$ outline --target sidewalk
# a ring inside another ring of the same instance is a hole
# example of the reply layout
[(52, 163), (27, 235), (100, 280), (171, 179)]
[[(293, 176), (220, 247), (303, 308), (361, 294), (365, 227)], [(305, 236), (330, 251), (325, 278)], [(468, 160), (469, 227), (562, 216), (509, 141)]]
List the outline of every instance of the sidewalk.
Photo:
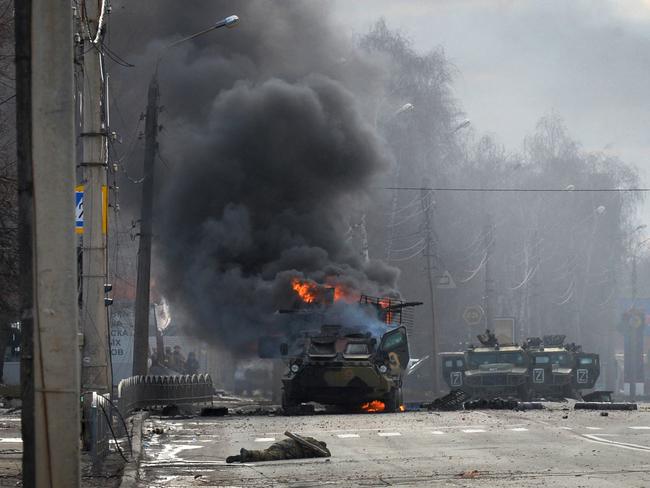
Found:
[[(22, 486), (22, 448), (20, 412), (7, 413), (7, 409), (0, 409), (0, 487), (13, 487)], [(81, 483), (82, 488), (116, 488), (120, 486), (122, 473), (125, 463), (117, 452), (113, 451), (106, 459), (100, 473), (93, 473), (91, 456), (86, 452), (82, 452), (81, 465), (82, 478)]]

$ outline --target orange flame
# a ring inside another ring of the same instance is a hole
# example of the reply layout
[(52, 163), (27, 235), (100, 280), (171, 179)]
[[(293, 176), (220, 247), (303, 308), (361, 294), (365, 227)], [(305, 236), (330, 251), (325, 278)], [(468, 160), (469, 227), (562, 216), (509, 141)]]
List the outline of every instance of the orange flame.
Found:
[(360, 298), (360, 294), (347, 286), (340, 284), (334, 284), (334, 301), (343, 301), (347, 303), (354, 303), (358, 302)]
[[(384, 309), (389, 308), (392, 304), (392, 302), (390, 298), (386, 297), (381, 299), (380, 299), (378, 303)], [(391, 324), (393, 323), (394, 313), (393, 311), (387, 311), (384, 317), (384, 322), (387, 324)]]
[(358, 302), (360, 298), (360, 294), (355, 290), (346, 285), (338, 283), (334, 283), (328, 278), (326, 284), (320, 284), (308, 279), (293, 278), (291, 283), (294, 291), (296, 292), (303, 302), (308, 303), (326, 302), (333, 299), (335, 302), (342, 301), (346, 303), (354, 303)]
[(362, 404), (361, 407), (362, 410), (368, 412), (382, 412), (386, 409), (385, 403), (382, 402), (377, 400), (373, 400), (373, 401)]
[(295, 277), (292, 281), (292, 288), (300, 297), (305, 303), (313, 303), (317, 300), (318, 296), (318, 286), (316, 283), (307, 281), (302, 281)]
[(404, 412), (406, 410), (404, 405), (400, 405), (399, 407), (399, 411), (402, 412)]

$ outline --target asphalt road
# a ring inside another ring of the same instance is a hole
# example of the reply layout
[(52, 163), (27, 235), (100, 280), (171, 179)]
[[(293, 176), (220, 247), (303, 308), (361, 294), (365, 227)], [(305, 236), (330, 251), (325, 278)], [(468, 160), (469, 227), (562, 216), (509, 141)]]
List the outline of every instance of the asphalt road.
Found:
[[(320, 415), (295, 417), (269, 416), (235, 416), (178, 420), (161, 418), (150, 418), (145, 427), (145, 457), (141, 465), (141, 487), (250, 486), (258, 487), (383, 486), (479, 486), (518, 487), (523, 486), (618, 487), (650, 487), (650, 411), (627, 412), (615, 411), (604, 417), (598, 412), (563, 410), (560, 404), (550, 410), (536, 411), (409, 412), (397, 414)], [(328, 443), (332, 458), (226, 465), (225, 456), (239, 453), (239, 448), (262, 449), (282, 438), (285, 430), (308, 435)], [(163, 428), (163, 434), (153, 434), (154, 427)]]

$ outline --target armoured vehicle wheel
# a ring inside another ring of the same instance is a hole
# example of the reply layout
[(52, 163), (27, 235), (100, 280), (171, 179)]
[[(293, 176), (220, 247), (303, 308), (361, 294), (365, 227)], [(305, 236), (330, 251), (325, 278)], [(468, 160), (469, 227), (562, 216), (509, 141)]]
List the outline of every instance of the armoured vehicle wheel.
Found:
[(389, 413), (398, 412), (402, 402), (402, 392), (401, 388), (392, 389), (390, 395), (386, 399), (386, 406), (385, 411)]
[(519, 400), (525, 402), (527, 402), (531, 400), (531, 392), (529, 388), (525, 386), (521, 386), (523, 387), (520, 387), (518, 392)]
[(289, 392), (285, 389), (283, 389), (282, 396), (282, 409), (285, 415), (293, 415), (297, 413), (299, 409), (300, 405), (292, 398)]

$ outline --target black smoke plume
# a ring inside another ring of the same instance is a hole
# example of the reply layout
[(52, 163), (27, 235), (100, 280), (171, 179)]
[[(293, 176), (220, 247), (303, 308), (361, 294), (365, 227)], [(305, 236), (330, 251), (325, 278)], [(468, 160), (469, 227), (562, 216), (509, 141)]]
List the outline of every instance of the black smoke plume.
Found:
[[(134, 62), (148, 67), (164, 44), (203, 28), (205, 23), (237, 12), (242, 23), (233, 30), (221, 29), (165, 53), (159, 74), (164, 111), (161, 116), (160, 152), (170, 167), (157, 173), (159, 191), (155, 207), (156, 257), (160, 265), (157, 283), (176, 306), (182, 309), (198, 334), (236, 348), (263, 334), (266, 325), (272, 321), (273, 312), (296, 298), (291, 286), (292, 277), (306, 277), (319, 283), (340, 284), (367, 294), (396, 294), (397, 270), (377, 261), (366, 262), (349, 241), (349, 217), (367, 205), (367, 192), (374, 179), (388, 164), (382, 143), (360, 102), (378, 68), (360, 57), (353, 46), (330, 23), (326, 10), (315, 3), (260, 0), (245, 2), (187, 2), (156, 1), (153, 12), (134, 2), (125, 3), (122, 14), (122, 42), (142, 47)], [(138, 69), (130, 82), (146, 86), (148, 69)], [(138, 90), (131, 90), (132, 105), (138, 106)]]

